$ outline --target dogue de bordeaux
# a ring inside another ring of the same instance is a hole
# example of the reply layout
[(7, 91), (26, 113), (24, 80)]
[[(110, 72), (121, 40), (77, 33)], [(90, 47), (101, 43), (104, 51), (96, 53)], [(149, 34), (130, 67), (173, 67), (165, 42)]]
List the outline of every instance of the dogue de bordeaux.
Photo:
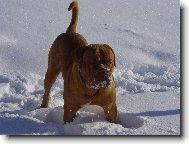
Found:
[(50, 90), (52, 86), (61, 71), (64, 81), (64, 92), (63, 96), (64, 100), (64, 123), (71, 122), (75, 119), (76, 113), (81, 107), (81, 106), (86, 104), (97, 105), (102, 107), (105, 113), (106, 119), (110, 122), (116, 123), (117, 118), (116, 95), (115, 84), (114, 79), (112, 74), (115, 67), (115, 55), (113, 49), (109, 45), (105, 44), (93, 44), (89, 45), (84, 37), (76, 32), (76, 28), (78, 21), (79, 9), (77, 0), (70, 4), (68, 11), (72, 11), (72, 17), (71, 22), (66, 32), (67, 33), (60, 34), (53, 43), (49, 53), (48, 62), (48, 68), (45, 76), (44, 85), (45, 92), (43, 98), (40, 108), (47, 108), (48, 106), (50, 94)]

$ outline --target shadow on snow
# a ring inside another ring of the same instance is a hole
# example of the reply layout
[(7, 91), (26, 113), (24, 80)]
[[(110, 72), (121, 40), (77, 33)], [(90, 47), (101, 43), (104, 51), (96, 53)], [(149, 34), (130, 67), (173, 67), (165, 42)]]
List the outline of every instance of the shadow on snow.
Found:
[(136, 116), (150, 116), (151, 117), (162, 116), (175, 115), (180, 114), (180, 109), (174, 109), (176, 110), (172, 110), (160, 111), (150, 111), (138, 113), (135, 113)]

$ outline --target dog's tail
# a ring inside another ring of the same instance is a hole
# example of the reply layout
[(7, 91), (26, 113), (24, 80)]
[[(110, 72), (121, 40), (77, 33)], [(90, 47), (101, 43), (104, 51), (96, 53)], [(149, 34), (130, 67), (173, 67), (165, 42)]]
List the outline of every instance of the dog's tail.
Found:
[(78, 21), (79, 12), (79, 8), (78, 3), (77, 1), (73, 1), (70, 5), (68, 9), (70, 12), (72, 9), (72, 17), (71, 22), (66, 32), (67, 33), (76, 33), (76, 29)]

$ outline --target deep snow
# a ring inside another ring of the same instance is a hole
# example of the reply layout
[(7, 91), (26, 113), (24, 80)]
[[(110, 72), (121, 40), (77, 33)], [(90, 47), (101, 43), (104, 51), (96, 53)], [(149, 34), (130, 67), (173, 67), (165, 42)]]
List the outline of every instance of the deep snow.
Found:
[(53, 1), (49, 0), (31, 1), (33, 0), (0, 0), (0, 7), (0, 93), (0, 134), (27, 134), (36, 135), (40, 134), (49, 135), (180, 135), (180, 20), (180, 5), (178, 0), (164, 0), (164, 4), (159, 0), (126, 0), (108, 1), (102, 0), (98, 2), (94, 0), (79, 0), (80, 10), (80, 14), (78, 28), (78, 32), (85, 36), (89, 43), (107, 43), (113, 47), (117, 57), (116, 61), (117, 65), (114, 75), (116, 83), (118, 112), (120, 124), (111, 124), (106, 121), (102, 109), (96, 106), (86, 106), (79, 111), (76, 118), (73, 123), (69, 124), (63, 125), (63, 101), (62, 97), (63, 91), (63, 82), (60, 76), (52, 89), (52, 97), (49, 109), (36, 109), (40, 105), (43, 92), (43, 81), (47, 66), (47, 57), (49, 49), (56, 36), (65, 31), (70, 21), (71, 13), (67, 11), (70, 1), (60, 0)]

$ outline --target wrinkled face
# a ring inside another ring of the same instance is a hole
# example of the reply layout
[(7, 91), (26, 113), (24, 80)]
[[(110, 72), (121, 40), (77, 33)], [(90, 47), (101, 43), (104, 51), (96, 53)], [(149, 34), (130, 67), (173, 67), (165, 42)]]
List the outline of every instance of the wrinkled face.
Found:
[(107, 45), (89, 45), (87, 49), (83, 55), (82, 63), (80, 67), (80, 72), (82, 76), (85, 80), (87, 82), (87, 86), (94, 89), (98, 89), (104, 87), (110, 87), (112, 82), (112, 75), (115, 65), (115, 56), (113, 51), (111, 47)]

